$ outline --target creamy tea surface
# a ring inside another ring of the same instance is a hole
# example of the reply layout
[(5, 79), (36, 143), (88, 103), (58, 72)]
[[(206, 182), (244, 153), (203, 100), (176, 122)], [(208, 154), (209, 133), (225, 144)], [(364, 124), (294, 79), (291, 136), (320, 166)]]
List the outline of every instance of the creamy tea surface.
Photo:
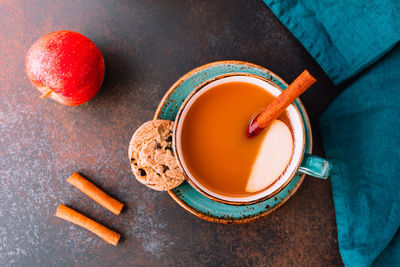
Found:
[(218, 194), (230, 197), (241, 197), (253, 195), (263, 190), (272, 184), (285, 170), (292, 156), (293, 144), (292, 129), (287, 112), (282, 113), (277, 121), (261, 134), (252, 138), (248, 138), (245, 133), (251, 118), (258, 114), (261, 110), (273, 100), (274, 96), (258, 85), (245, 82), (227, 82), (215, 86), (202, 94), (193, 102), (185, 116), (182, 126), (181, 135), (181, 145), (183, 160), (188, 170), (195, 179), (207, 189)]

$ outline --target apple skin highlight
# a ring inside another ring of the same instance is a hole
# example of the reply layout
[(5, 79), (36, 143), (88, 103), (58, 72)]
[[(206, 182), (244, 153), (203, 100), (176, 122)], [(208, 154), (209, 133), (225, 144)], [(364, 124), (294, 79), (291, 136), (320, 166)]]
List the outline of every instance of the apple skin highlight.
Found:
[(44, 95), (48, 94), (48, 97), (64, 105), (73, 106), (83, 104), (95, 96), (100, 88), (104, 78), (105, 67), (103, 57), (100, 51), (97, 47), (90, 39), (79, 33), (71, 31), (58, 31), (43, 36), (34, 43), (27, 53), (25, 61), (25, 70), (29, 79), (36, 88)]

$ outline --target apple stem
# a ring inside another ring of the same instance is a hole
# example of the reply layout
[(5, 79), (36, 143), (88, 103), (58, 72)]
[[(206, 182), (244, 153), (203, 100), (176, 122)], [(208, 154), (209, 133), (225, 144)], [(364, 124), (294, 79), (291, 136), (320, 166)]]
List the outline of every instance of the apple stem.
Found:
[(44, 94), (39, 97), (42, 99), (44, 99), (48, 96), (53, 92), (51, 89), (47, 89), (49, 90)]

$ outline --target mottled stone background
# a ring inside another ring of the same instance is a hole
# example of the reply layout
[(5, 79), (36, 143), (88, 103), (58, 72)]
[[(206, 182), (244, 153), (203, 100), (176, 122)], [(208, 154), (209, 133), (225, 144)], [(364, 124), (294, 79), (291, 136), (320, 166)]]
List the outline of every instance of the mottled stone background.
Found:
[[(323, 156), (317, 118), (339, 92), (303, 47), (259, 0), (190, 1), (154, 0), (130, 1), (33, 1), (1, 0), (0, 5), (0, 260), (0, 265), (25, 265), (38, 266), (61, 265), (85, 265), (216, 266), (342, 266), (337, 246), (337, 236), (330, 182), (308, 177), (294, 197), (270, 216), (246, 225), (220, 225), (201, 220), (181, 208), (165, 193), (153, 191), (136, 182), (130, 171), (127, 149), (131, 135), (140, 124), (151, 118), (159, 101), (171, 84), (188, 71), (200, 65), (219, 60), (243, 60), (265, 66), (290, 82), (306, 67), (320, 80), (315, 86), (301, 97), (310, 115), (314, 132), (314, 153)], [(39, 100), (40, 93), (29, 83), (24, 72), (24, 57), (29, 48), (41, 35), (57, 30), (76, 30), (92, 39), (103, 53), (106, 63), (106, 75), (104, 83), (98, 95), (86, 104), (76, 107), (66, 107), (49, 99)], [(113, 247), (85, 230), (54, 217), (55, 209), (61, 203), (68, 205), (122, 234), (123, 238), (117, 247)], [(74, 171), (79, 171), (100, 187), (126, 204), (127, 209), (120, 216), (115, 216), (66, 183), (65, 179)]]

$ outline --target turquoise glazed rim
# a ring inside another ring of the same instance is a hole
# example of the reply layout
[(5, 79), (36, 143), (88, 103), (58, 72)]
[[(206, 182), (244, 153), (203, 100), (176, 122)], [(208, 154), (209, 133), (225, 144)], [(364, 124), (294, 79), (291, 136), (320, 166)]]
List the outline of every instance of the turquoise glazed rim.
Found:
[[(269, 214), (288, 200), (297, 190), (303, 181), (305, 174), (296, 174), (288, 184), (272, 197), (261, 202), (253, 204), (240, 206), (224, 204), (210, 199), (201, 194), (197, 191), (186, 181), (176, 188), (168, 191), (169, 195), (182, 207), (193, 214), (203, 219), (214, 222), (221, 223), (245, 223), (253, 221)], [(208, 80), (224, 74), (235, 73), (248, 73), (260, 76), (272, 82), (284, 90), (289, 85), (277, 75), (265, 68), (251, 63), (240, 61), (218, 61), (201, 66), (187, 73), (171, 86), (161, 101), (154, 115), (154, 119), (162, 119), (174, 121), (180, 107), (188, 95), (197, 87)], [(312, 137), (309, 119), (304, 107), (299, 99), (295, 99), (295, 103), (302, 116), (305, 132), (305, 153), (311, 153), (312, 149)]]

